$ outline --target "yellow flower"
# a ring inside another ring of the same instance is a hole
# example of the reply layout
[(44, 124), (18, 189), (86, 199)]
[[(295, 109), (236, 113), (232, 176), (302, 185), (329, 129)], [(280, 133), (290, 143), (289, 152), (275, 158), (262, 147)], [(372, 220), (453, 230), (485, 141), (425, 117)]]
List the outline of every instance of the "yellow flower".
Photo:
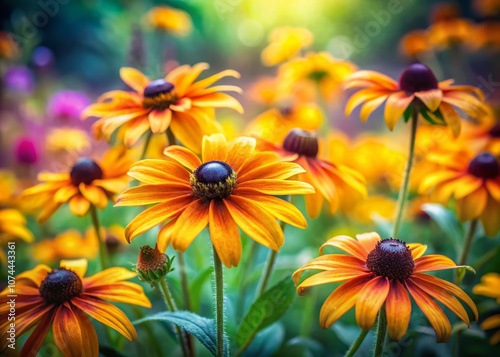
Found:
[(481, 117), (479, 121), (474, 123), (465, 123), (463, 135), (461, 137), (466, 145), (469, 145), (478, 151), (482, 150), (490, 152), (497, 156), (500, 156), (500, 107), (493, 108), (487, 107), (487, 115)]
[(471, 35), (474, 33), (474, 25), (470, 20), (463, 18), (453, 18), (450, 19), (439, 21), (430, 26), (428, 30), (429, 36), (429, 41), (434, 47), (441, 48), (447, 48), (463, 44), (467, 44), (474, 41)]
[(437, 169), (426, 177), (420, 185), (420, 193), (429, 194), (432, 200), (445, 204), (452, 196), (456, 202), (456, 209), (459, 220), (466, 221), (477, 219), (481, 221), (488, 236), (495, 236), (500, 229), (500, 173), (500, 166), (497, 158), (490, 153), (484, 152), (474, 156), (470, 151), (465, 150), (446, 156), (436, 155), (428, 159), (432, 162), (438, 164)]
[[(119, 267), (110, 268), (89, 277), (84, 277), (87, 267), (87, 261), (83, 259), (74, 261), (61, 261), (61, 268), (53, 269), (45, 265), (40, 265), (17, 276), (15, 288), (16, 297), (16, 338), (35, 327), (20, 352), (21, 356), (36, 355), (40, 348), (50, 327), (57, 347), (64, 356), (99, 356), (99, 345), (96, 332), (88, 316), (114, 329), (131, 341), (137, 338), (136, 330), (126, 315), (119, 309), (106, 301), (132, 304), (150, 308), (151, 304), (141, 287), (137, 284), (125, 281), (136, 276), (135, 272)], [(0, 312), (1, 322), (0, 329), (6, 332), (11, 322), (8, 320), (10, 288), (6, 288), (0, 295)], [(5, 337), (0, 343), (0, 352), (5, 351), (9, 342)]]
[(193, 66), (184, 65), (173, 69), (168, 75), (161, 79), (151, 80), (134, 68), (121, 68), (120, 75), (123, 81), (132, 88), (134, 92), (116, 90), (105, 93), (98, 99), (98, 103), (92, 105), (85, 110), (81, 117), (86, 118), (93, 116), (102, 118), (93, 124), (94, 133), (97, 138), (103, 137), (108, 140), (114, 131), (120, 127), (119, 136), (128, 147), (134, 145), (142, 135), (150, 130), (154, 134), (163, 134), (170, 128), (177, 139), (188, 148), (199, 152), (203, 135), (221, 132), (220, 125), (216, 122), (214, 108), (230, 108), (243, 112), (240, 102), (222, 91), (228, 91), (241, 92), (240, 88), (230, 85), (222, 85), (206, 88), (222, 78), (229, 76), (238, 78), (240, 74), (231, 70), (224, 71), (199, 81), (195, 82), (199, 75), (205, 70), (209, 68), (207, 63), (200, 63)]
[(421, 30), (415, 30), (406, 34), (400, 41), (399, 47), (402, 54), (407, 57), (411, 59), (415, 59), (423, 55), (432, 50), (432, 46), (429, 40), (427, 31)]
[(4, 206), (8, 206), (12, 204), (14, 200), (14, 195), (16, 188), (16, 178), (15, 174), (11, 171), (2, 169), (0, 172), (0, 204)]
[[(13, 209), (0, 209), (0, 247), (6, 246), (8, 242), (14, 241), (20, 239), (28, 243), (32, 242), (34, 238), (32, 233), (26, 226), (26, 220), (24, 216), (17, 210)], [(7, 262), (5, 254), (2, 249), (0, 251), (0, 263), (5, 264)]]
[(383, 195), (370, 195), (364, 199), (358, 200), (348, 209), (349, 216), (362, 223), (372, 223), (375, 217), (380, 217), (389, 220), (393, 219), (396, 208), (396, 202), (395, 200)]
[[(500, 304), (500, 275), (496, 273), (489, 273), (484, 275), (481, 279), (481, 283), (474, 286), (473, 291), (474, 294), (479, 295), (495, 298), (498, 304)], [(483, 330), (487, 330), (496, 329), (497, 331), (493, 333), (492, 337), (490, 339), (490, 344), (496, 344), (500, 343), (500, 314), (494, 314), (486, 318), (481, 322), (480, 326)]]
[(356, 66), (350, 62), (337, 59), (326, 52), (309, 53), (304, 57), (293, 59), (280, 66), (278, 76), (283, 81), (294, 90), (301, 87), (308, 87), (317, 88), (323, 99), (329, 101), (341, 93), (341, 86), (344, 80), (350, 75), (357, 70)]
[(366, 121), (369, 117), (382, 103), (386, 102), (385, 106), (384, 117), (387, 127), (392, 131), (399, 119), (404, 116), (405, 121), (408, 121), (411, 115), (409, 108), (419, 111), (421, 117), (433, 124), (448, 125), (456, 137), (460, 131), (460, 116), (453, 107), (457, 107), (472, 118), (477, 118), (485, 114), (486, 110), (482, 102), (484, 98), (482, 91), (475, 87), (462, 85), (452, 86), (453, 80), (438, 82), (432, 70), (423, 64), (417, 63), (409, 66), (404, 70), (398, 82), (383, 74), (373, 71), (362, 70), (352, 75), (346, 80), (345, 89), (357, 88), (357, 92), (347, 102), (345, 112), (349, 116), (355, 108), (363, 103), (360, 115), (362, 121)]
[(44, 182), (25, 190), (21, 195), (23, 205), (36, 209), (44, 208), (38, 218), (40, 223), (44, 222), (52, 216), (63, 204), (68, 202), (71, 212), (77, 216), (83, 216), (89, 211), (91, 204), (101, 209), (105, 208), (109, 200), (116, 194), (128, 187), (129, 179), (126, 173), (131, 163), (125, 147), (118, 147), (108, 151), (99, 163), (87, 157), (80, 158), (72, 167), (69, 172), (59, 173), (42, 172), (38, 175), (38, 179)]
[(47, 151), (52, 152), (81, 152), (90, 148), (91, 146), (91, 140), (87, 133), (81, 129), (69, 128), (71, 127), (63, 128), (54, 128), (49, 131), (45, 140), (45, 147)]
[(182, 36), (186, 36), (191, 32), (192, 28), (192, 21), (190, 15), (184, 11), (166, 6), (158, 6), (151, 9), (147, 14), (147, 18), (150, 24), (154, 27), (158, 29), (166, 31), (175, 35)]
[(157, 204), (153, 207), (145, 210), (130, 222), (125, 231), (126, 236), (129, 241), (164, 221), (166, 223), (158, 234), (158, 249), (163, 252), (170, 243), (177, 250), (184, 251), (208, 224), (211, 241), (222, 262), (228, 267), (238, 265), (242, 254), (239, 227), (251, 238), (268, 248), (278, 251), (284, 242), (284, 235), (276, 219), (304, 229), (307, 225), (306, 220), (297, 208), (290, 203), (273, 196), (296, 194), (305, 194), (314, 192), (313, 188), (307, 183), (286, 179), (304, 171), (298, 164), (280, 162), (275, 154), (269, 153), (257, 153), (255, 149), (256, 143), (254, 138), (241, 137), (229, 144), (221, 133), (204, 137), (202, 145), (202, 161), (190, 150), (179, 146), (168, 146), (164, 152), (169, 160), (143, 160), (134, 164), (129, 171), (129, 175), (141, 182), (140, 186), (129, 189), (119, 196), (116, 206), (143, 206), (149, 204)]
[(292, 275), (296, 285), (305, 270), (319, 270), (322, 271), (306, 279), (298, 285), (297, 292), (302, 295), (305, 290), (313, 286), (341, 282), (342, 284), (332, 292), (323, 305), (320, 312), (320, 323), (323, 328), (328, 328), (355, 305), (356, 321), (362, 329), (367, 330), (372, 327), (380, 310), (385, 308), (389, 335), (393, 340), (399, 340), (406, 334), (411, 314), (411, 306), (410, 295), (435, 329), (437, 342), (447, 342), (451, 335), (451, 324), (442, 309), (435, 300), (447, 307), (470, 327), (470, 321), (467, 313), (456, 297), (466, 303), (474, 313), (476, 321), (478, 313), (476, 306), (466, 293), (455, 285), (439, 278), (425, 274), (432, 271), (458, 268), (453, 261), (442, 255), (423, 256), (427, 247), (418, 243), (407, 244), (397, 239), (382, 239), (376, 232), (356, 235), (356, 239), (344, 235), (333, 237), (321, 246), (320, 255), (327, 246), (340, 249), (348, 254), (326, 254), (312, 260), (300, 268)]
[[(84, 238), (79, 231), (72, 229), (59, 234), (53, 239), (45, 239), (33, 245), (32, 250), (33, 258), (42, 263), (50, 264), (63, 259), (68, 259), (83, 258), (92, 259), (97, 255), (98, 249), (98, 245), (95, 236), (90, 236), (87, 234)], [(90, 227), (89, 231), (93, 231), (94, 229)]]
[(291, 58), (298, 54), (302, 48), (309, 47), (313, 41), (313, 36), (311, 32), (304, 28), (295, 28), (287, 26), (274, 29), (269, 38), (269, 44), (263, 51), (261, 56), (263, 64), (266, 66), (274, 66)]

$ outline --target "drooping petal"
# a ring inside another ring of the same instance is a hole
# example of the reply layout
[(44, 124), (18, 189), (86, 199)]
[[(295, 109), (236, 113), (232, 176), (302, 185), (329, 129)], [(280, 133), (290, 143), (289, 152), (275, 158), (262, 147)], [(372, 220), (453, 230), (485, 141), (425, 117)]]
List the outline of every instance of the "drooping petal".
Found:
[(402, 116), (405, 111), (413, 100), (413, 96), (408, 96), (405, 92), (401, 91), (393, 94), (388, 97), (385, 107), (384, 116), (385, 121), (388, 128), (392, 131), (397, 122)]
[(366, 122), (369, 116), (387, 99), (388, 95), (382, 95), (384, 96), (377, 97), (371, 100), (366, 102), (362, 107), (360, 113), (360, 117), (363, 122)]
[(167, 109), (162, 111), (160, 110), (152, 110), (148, 115), (150, 127), (153, 134), (160, 134), (165, 133), (171, 122), (172, 114), (171, 110)]
[(66, 304), (63, 304), (57, 308), (53, 324), (53, 334), (55, 342), (58, 348), (64, 356), (77, 356), (81, 355), (83, 350), (88, 347), (83, 345), (82, 334), (77, 316), (75, 314)]
[(74, 313), (77, 317), (80, 328), (82, 335), (82, 343), (84, 348), (82, 357), (98, 357), (99, 353), (99, 346), (97, 334), (94, 327), (92, 323), (86, 315), (80, 309), (75, 309)]
[(238, 226), (227, 209), (224, 204), (213, 200), (210, 202), (209, 213), (209, 230), (212, 243), (223, 264), (227, 267), (238, 266), (241, 258), (242, 248)]
[(434, 90), (429, 90), (417, 92), (414, 93), (415, 97), (419, 98), (425, 105), (430, 111), (435, 112), (439, 107), (440, 106), (443, 95), (443, 93), (441, 89), (432, 89)]
[(500, 219), (497, 218), (500, 217), (500, 202), (495, 200), (491, 197), (489, 197), (486, 205), (480, 217), (481, 222), (483, 225), (485, 232), (488, 237), (494, 237), (500, 229)]
[(386, 300), (386, 313), (389, 336), (396, 341), (402, 338), (407, 332), (411, 314), (411, 302), (407, 292), (403, 285), (397, 280), (393, 280), (391, 283), (391, 287)]
[(478, 189), (483, 185), (483, 180), (479, 178), (475, 177), (471, 175), (465, 175), (457, 179), (456, 182), (457, 188), (454, 193), (454, 197), (457, 199), (462, 199), (462, 198), (471, 194)]
[(67, 185), (62, 187), (58, 190), (57, 191), (54, 196), (54, 201), (60, 203), (64, 203), (68, 202), (71, 198), (79, 192), (78, 187), (73, 185)]
[(379, 312), (386, 299), (390, 289), (390, 283), (387, 277), (378, 276), (367, 282), (363, 288), (359, 292), (357, 297), (355, 310), (356, 314), (356, 321), (361, 328), (366, 330), (372, 327)]
[(180, 215), (178, 216), (176, 224), (171, 232), (172, 240), (172, 245), (175, 250), (185, 251), (191, 243), (208, 224), (209, 214), (208, 204), (200, 199), (197, 199), (185, 207)]
[(127, 125), (122, 128), (124, 131), (124, 137), (123, 142), (127, 147), (131, 147), (136, 144), (143, 134), (145, 134), (150, 128), (148, 117), (144, 116), (145, 117), (138, 118), (133, 121), (128, 123)]
[(108, 202), (108, 198), (105, 192), (99, 187), (92, 185), (87, 185), (82, 182), (79, 186), (79, 190), (83, 197), (96, 206), (101, 209), (106, 208)]
[(226, 108), (235, 109), (238, 113), (242, 114), (244, 110), (238, 100), (231, 96), (225, 93), (215, 92), (217, 93), (211, 93), (192, 98), (192, 102), (193, 106), (204, 107)]
[(459, 220), (464, 221), (469, 221), (473, 219), (478, 218), (484, 210), (487, 204), (488, 196), (486, 189), (483, 187), (481, 187), (475, 191), (467, 196), (457, 201), (456, 209)]
[(295, 163), (287, 162), (275, 162), (263, 165), (247, 171), (241, 175), (238, 175), (238, 181), (241, 182), (253, 180), (261, 178), (272, 179), (287, 179), (295, 175), (305, 172), (304, 168)]
[(352, 95), (346, 104), (345, 111), (345, 116), (349, 116), (355, 108), (366, 101), (374, 100), (373, 99), (384, 95), (387, 92), (378, 90), (371, 88), (367, 88), (358, 91)]
[(83, 216), (89, 211), (90, 207), (90, 203), (86, 198), (79, 194), (74, 196), (73, 196), (69, 202), (69, 207), (72, 213), (77, 216), (81, 217)]
[(33, 331), (30, 336), (25, 343), (21, 351), (21, 356), (36, 356), (38, 352), (42, 345), (46, 335), (54, 319), (55, 313), (55, 309), (45, 314), (43, 318), (42, 317), (37, 326)]

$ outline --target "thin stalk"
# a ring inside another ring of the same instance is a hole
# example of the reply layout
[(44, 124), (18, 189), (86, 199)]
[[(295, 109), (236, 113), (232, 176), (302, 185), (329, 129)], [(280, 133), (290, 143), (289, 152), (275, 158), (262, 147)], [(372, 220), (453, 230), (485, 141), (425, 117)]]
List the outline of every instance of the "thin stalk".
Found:
[(149, 130), (147, 134), (147, 136), (144, 145), (143, 150), (141, 155), (140, 160), (142, 160), (146, 158), (146, 154), (151, 140), (153, 134), (151, 130)]
[(470, 224), (466, 235), (463, 249), (458, 262), (458, 265), (465, 265), (467, 260), (467, 257), (469, 253), (472, 243), (474, 236), (478, 223), (478, 219), (473, 219)]
[(410, 139), (410, 145), (409, 149), (408, 160), (405, 168), (403, 182), (400, 189), (397, 206), (396, 217), (393, 230), (392, 237), (397, 238), (399, 231), (407, 198), (408, 194), (411, 171), (413, 164), (415, 141), (417, 132), (418, 116), (419, 112), (415, 106), (412, 111), (412, 122), (411, 126)]
[[(183, 294), (184, 308), (188, 311), (192, 311), (191, 304), (190, 294), (189, 290), (188, 281), (185, 262), (184, 257), (184, 253), (179, 251), (178, 250), (177, 255), (178, 260), (182, 294)], [(187, 342), (190, 350), (193, 351), (194, 348), (193, 343), (193, 339), (191, 334), (187, 334)]]
[(96, 207), (93, 205), (91, 205), (89, 210), (93, 226), (95, 230), (99, 248), (99, 255), (101, 267), (102, 270), (107, 268), (109, 260), (106, 246), (103, 240), (101, 235), (99, 219), (97, 213)]
[(361, 331), (358, 337), (357, 338), (353, 343), (349, 349), (346, 353), (344, 357), (353, 357), (354, 355), (357, 351), (366, 337), (369, 331), (370, 330), (361, 330)]
[(214, 247), (213, 248), (214, 271), (215, 279), (216, 301), (216, 315), (217, 353), (216, 357), (225, 357), (224, 350), (224, 316), (223, 275), (223, 270), (221, 261)]
[[(165, 279), (160, 279), (159, 283), (155, 283), (155, 287), (159, 290), (162, 297), (168, 309), (173, 312), (177, 311), (177, 307), (166, 282)], [(185, 331), (180, 328), (179, 326), (175, 325), (176, 334), (180, 345), (182, 350), (183, 356), (187, 357), (192, 356), (191, 350), (188, 348), (187, 337)]]
[(382, 357), (386, 338), (387, 326), (387, 321), (386, 317), (385, 306), (383, 306), (379, 312), (377, 328), (377, 334), (375, 347), (373, 356), (376, 357)]
[(166, 132), (166, 134), (168, 142), (168, 146), (172, 145), (176, 145), (176, 139), (170, 127), (169, 127)]

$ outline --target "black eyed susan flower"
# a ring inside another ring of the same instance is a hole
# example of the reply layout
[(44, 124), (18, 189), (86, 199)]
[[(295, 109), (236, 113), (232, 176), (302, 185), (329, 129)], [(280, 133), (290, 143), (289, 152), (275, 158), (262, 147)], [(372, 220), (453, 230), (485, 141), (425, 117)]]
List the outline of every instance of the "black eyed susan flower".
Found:
[(295, 28), (287, 26), (274, 29), (269, 38), (269, 45), (262, 51), (261, 58), (264, 65), (269, 66), (274, 66), (291, 58), (298, 54), (302, 48), (305, 48), (311, 45), (313, 41), (313, 36), (311, 32), (304, 28)]
[(346, 115), (350, 115), (355, 108), (362, 104), (360, 115), (362, 121), (366, 121), (375, 110), (385, 102), (384, 119), (388, 128), (392, 130), (400, 118), (404, 116), (405, 122), (411, 118), (409, 108), (416, 106), (422, 117), (432, 124), (448, 125), (456, 137), (460, 132), (460, 116), (454, 107), (459, 109), (472, 118), (478, 118), (486, 113), (486, 108), (482, 102), (484, 98), (482, 91), (474, 87), (465, 85), (453, 86), (453, 79), (439, 82), (430, 68), (420, 63), (409, 65), (402, 73), (398, 82), (383, 74), (373, 71), (364, 70), (355, 73), (347, 78), (344, 85), (345, 89), (358, 88), (357, 92), (350, 97), (345, 110)]
[[(496, 299), (498, 304), (500, 304), (500, 275), (496, 273), (489, 273), (484, 275), (481, 279), (481, 283), (476, 285), (473, 289), (473, 293), (477, 295), (481, 295), (489, 297)], [(480, 325), (483, 330), (496, 330), (493, 334), (490, 339), (490, 344), (496, 344), (500, 343), (500, 313), (494, 313), (489, 316), (484, 318)]]
[[(125, 303), (146, 307), (152, 307), (141, 286), (125, 281), (136, 276), (135, 272), (119, 267), (110, 268), (88, 277), (84, 277), (88, 261), (82, 259), (74, 261), (61, 261), (61, 268), (52, 269), (45, 265), (40, 265), (17, 276), (15, 288), (16, 297), (16, 336), (20, 336), (35, 327), (21, 350), (21, 356), (36, 355), (42, 344), (51, 325), (56, 346), (64, 356), (99, 356), (99, 346), (96, 332), (87, 315), (117, 331), (128, 339), (133, 341), (137, 336), (136, 331), (129, 319), (122, 311), (106, 301)], [(0, 305), (1, 331), (7, 331), (9, 324), (8, 315), (10, 307), (7, 303), (10, 292), (8, 287), (0, 295), (1, 307)], [(9, 342), (6, 338), (0, 342), (0, 352), (5, 351)]]
[(184, 251), (205, 227), (209, 226), (210, 237), (220, 259), (227, 267), (237, 266), (240, 260), (242, 249), (238, 227), (259, 243), (277, 252), (284, 243), (284, 235), (276, 219), (304, 229), (308, 223), (298, 209), (290, 203), (272, 196), (313, 193), (315, 189), (306, 183), (286, 179), (305, 171), (298, 164), (280, 162), (275, 153), (258, 153), (255, 149), (256, 143), (254, 138), (242, 137), (228, 144), (222, 133), (203, 137), (202, 154), (202, 161), (191, 150), (178, 146), (169, 146), (163, 151), (169, 160), (143, 160), (134, 164), (129, 171), (129, 175), (141, 182), (140, 186), (129, 189), (119, 196), (116, 206), (141, 206), (149, 204), (157, 204), (140, 214), (130, 222), (125, 231), (126, 237), (129, 241), (164, 221), (166, 223), (158, 234), (158, 249), (163, 253), (170, 243), (177, 250)]
[[(19, 239), (29, 243), (33, 241), (34, 238), (32, 233), (26, 226), (26, 219), (18, 210), (14, 209), (0, 209), (0, 247), (4, 247), (10, 242)], [(3, 250), (0, 249), (0, 261), (4, 266), (7, 262), (7, 258)]]
[(325, 254), (305, 264), (294, 273), (293, 278), (296, 284), (305, 270), (319, 270), (322, 271), (306, 279), (297, 286), (299, 295), (312, 286), (339, 282), (344, 283), (333, 291), (324, 303), (320, 312), (320, 323), (323, 328), (328, 328), (355, 305), (356, 320), (361, 329), (371, 329), (379, 311), (385, 306), (389, 334), (392, 339), (400, 340), (407, 331), (411, 314), (411, 297), (427, 318), (435, 331), (438, 342), (445, 342), (451, 337), (451, 324), (441, 307), (437, 304), (436, 300), (447, 307), (469, 326), (470, 322), (467, 312), (456, 298), (460, 298), (473, 311), (476, 321), (478, 313), (475, 305), (465, 292), (455, 285), (439, 278), (425, 274), (432, 271), (457, 268), (456, 264), (447, 257), (440, 255), (423, 256), (427, 246), (416, 243), (408, 244), (396, 239), (381, 239), (377, 233), (372, 232), (357, 235), (355, 239), (348, 236), (337, 236), (330, 239), (320, 247), (320, 254), (328, 246), (340, 249), (349, 254)]
[(147, 19), (151, 26), (157, 29), (163, 30), (169, 33), (180, 36), (186, 36), (192, 31), (192, 21), (190, 15), (184, 11), (167, 6), (158, 6), (151, 9), (147, 14)]

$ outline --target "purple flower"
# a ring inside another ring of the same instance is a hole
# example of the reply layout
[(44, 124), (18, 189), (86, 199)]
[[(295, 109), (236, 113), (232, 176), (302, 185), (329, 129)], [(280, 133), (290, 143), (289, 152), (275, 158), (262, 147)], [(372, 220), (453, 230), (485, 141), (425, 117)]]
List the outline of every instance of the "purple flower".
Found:
[(78, 119), (80, 115), (84, 108), (90, 104), (90, 100), (83, 92), (67, 90), (63, 90), (58, 92), (53, 95), (48, 104), (47, 113), (49, 117), (64, 119)]
[(38, 158), (37, 150), (34, 142), (31, 138), (27, 137), (22, 137), (17, 140), (15, 147), (15, 156), (18, 163), (23, 164), (31, 165), (36, 163)]
[(7, 88), (11, 90), (28, 94), (32, 93), (34, 89), (34, 79), (32, 73), (30, 69), (24, 66), (13, 66), (8, 68), (4, 74), (3, 80)]

